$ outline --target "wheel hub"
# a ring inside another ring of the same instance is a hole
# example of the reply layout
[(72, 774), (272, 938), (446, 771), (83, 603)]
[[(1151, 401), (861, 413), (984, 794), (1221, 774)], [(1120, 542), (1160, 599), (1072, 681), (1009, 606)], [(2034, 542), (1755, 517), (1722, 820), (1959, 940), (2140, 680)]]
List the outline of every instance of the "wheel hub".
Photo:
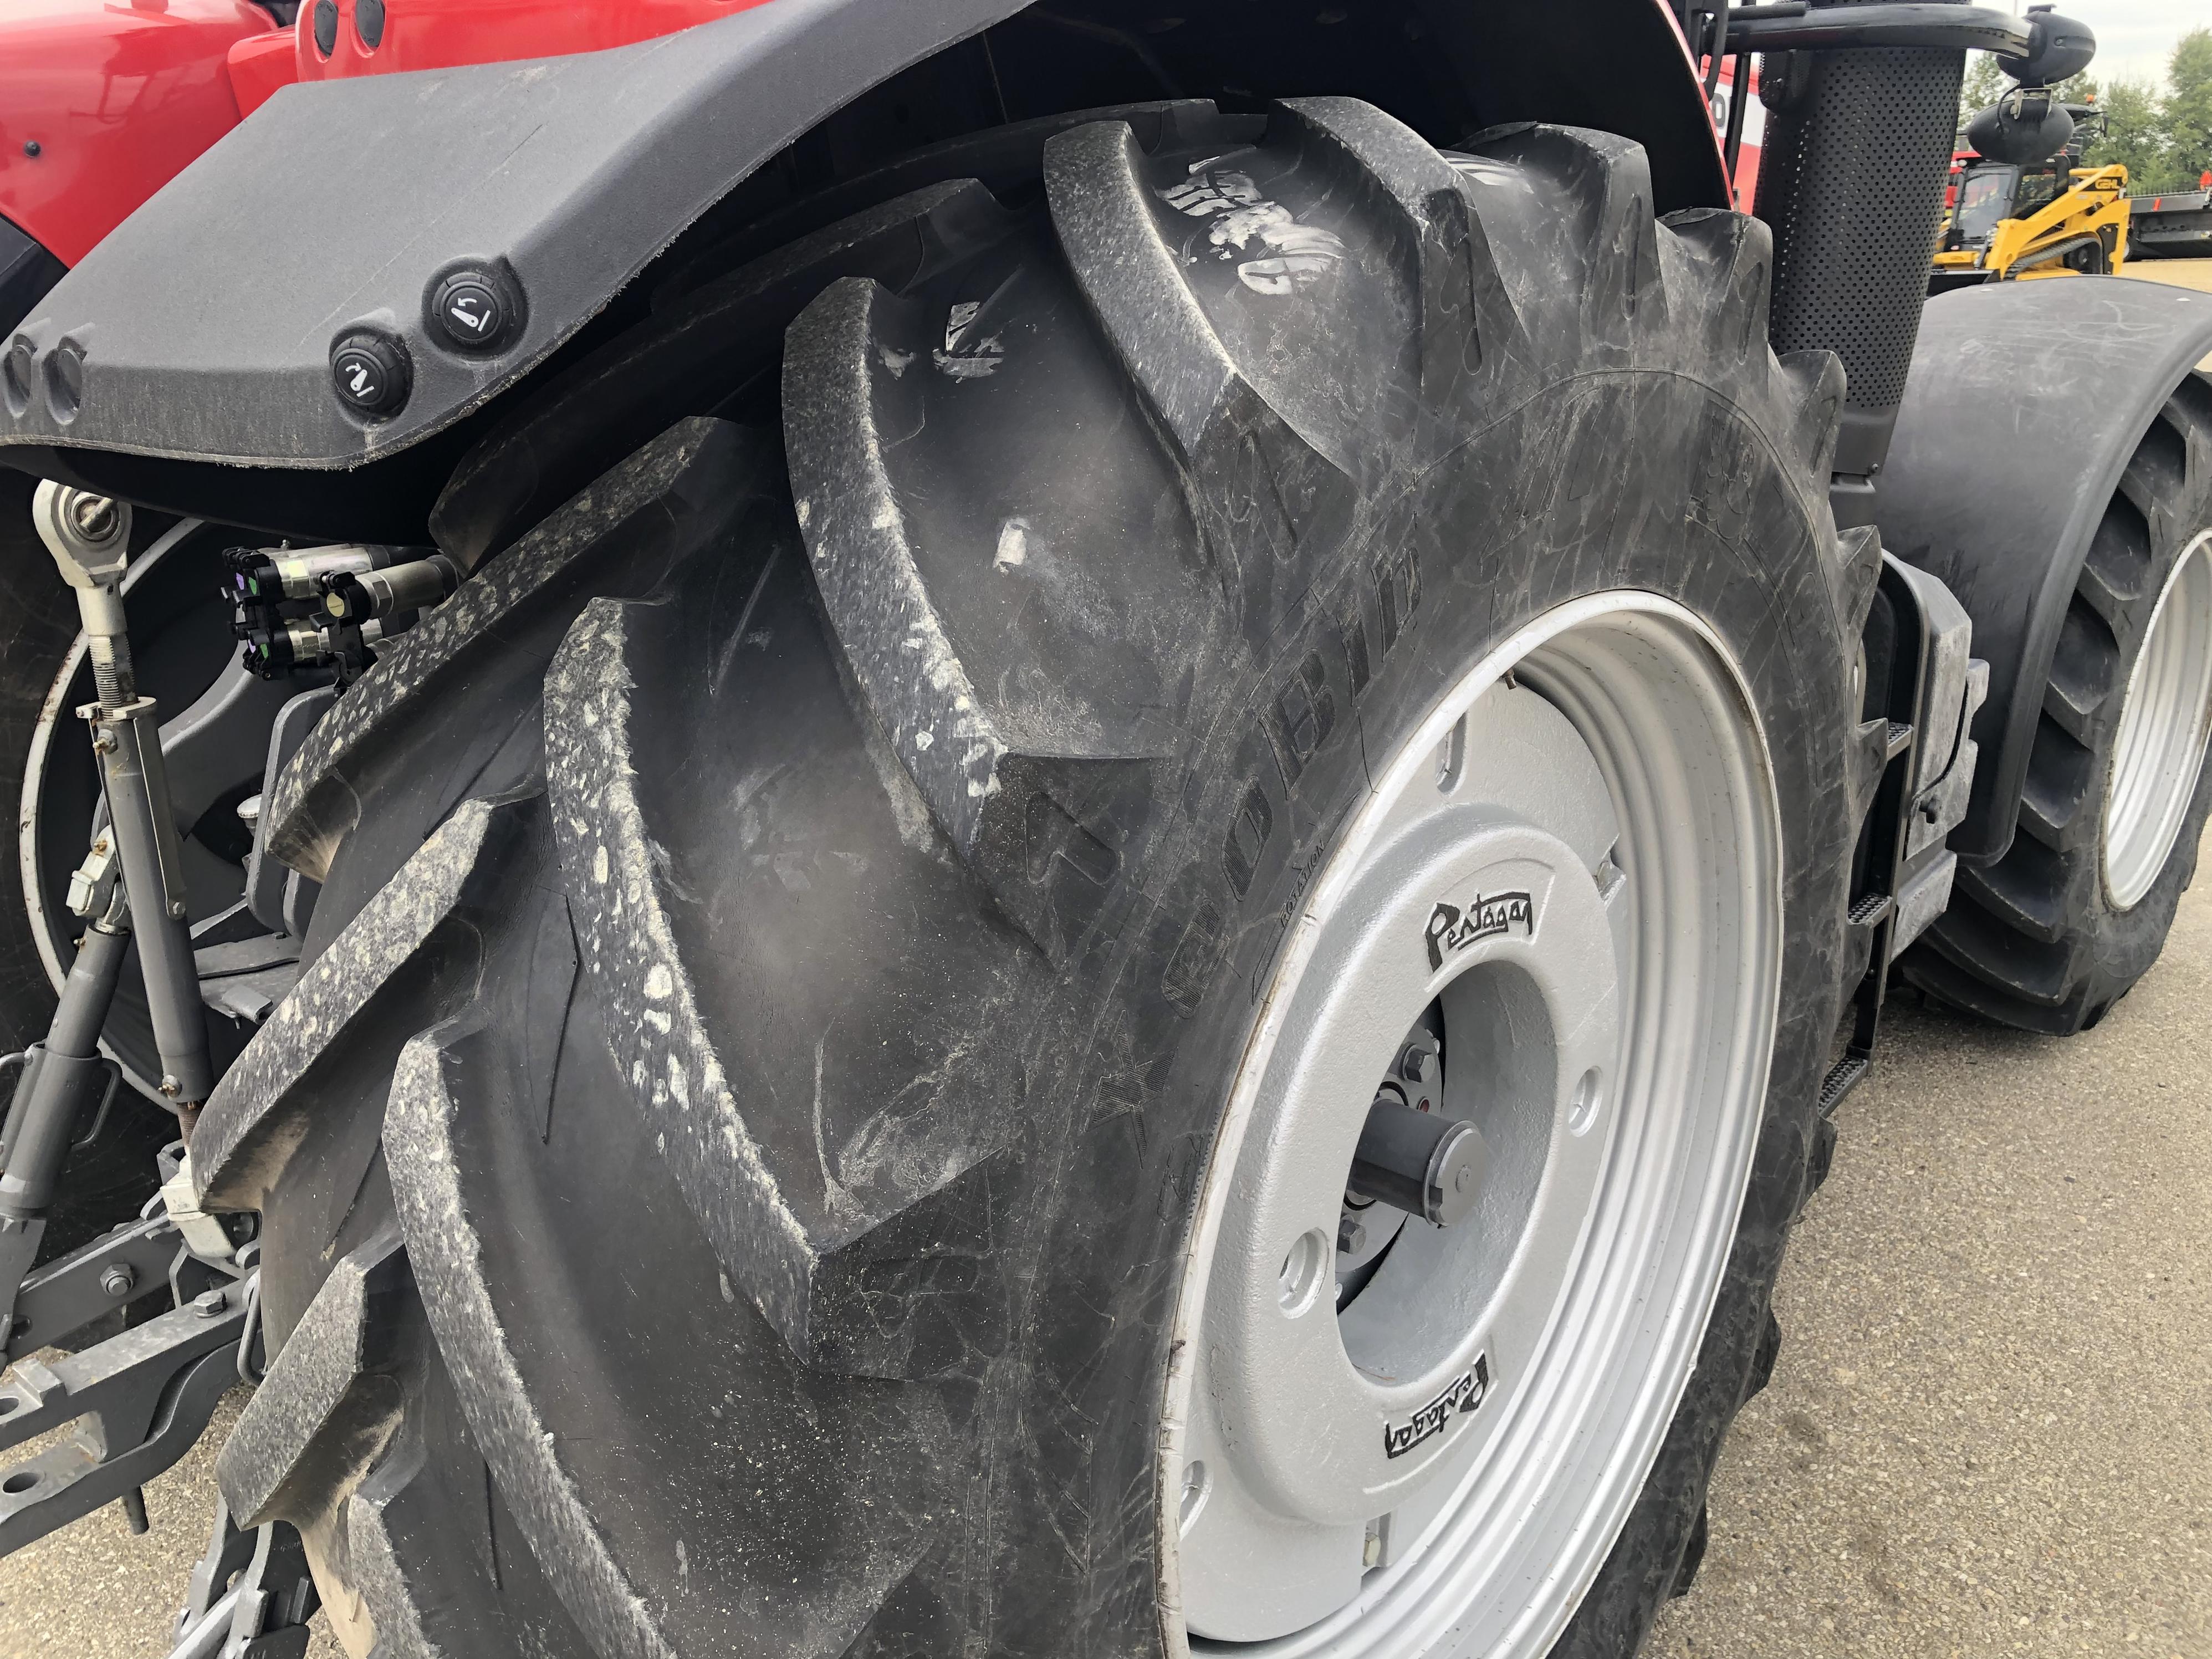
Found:
[(1390, 764), (1312, 891), (1239, 1078), (1203, 1205), (1179, 1317), (1198, 1335), (1192, 1362), (1172, 1376), (1164, 1489), (1174, 1492), (1173, 1581), (1194, 1649), (1249, 1644), (1286, 1656), (1542, 1651), (1618, 1529), (1682, 1386), (1724, 1261), (1759, 1122), (1778, 975), (1778, 830), (1762, 745), (1718, 648), (1678, 610), (1649, 595), (1605, 595), (1564, 609), (1466, 676)]

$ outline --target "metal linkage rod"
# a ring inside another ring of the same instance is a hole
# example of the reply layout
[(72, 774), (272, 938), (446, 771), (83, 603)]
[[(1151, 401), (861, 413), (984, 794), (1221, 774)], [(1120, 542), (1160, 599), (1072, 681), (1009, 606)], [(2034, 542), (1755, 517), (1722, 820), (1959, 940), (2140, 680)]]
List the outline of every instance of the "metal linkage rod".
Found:
[(188, 929), (181, 854), (169, 805), (155, 699), (137, 696), (121, 586), (125, 570), (131, 516), (129, 506), (47, 482), (33, 495), (33, 522), (66, 582), (77, 596), (100, 702), (79, 711), (92, 726), (94, 747), (100, 758), (114, 838), (137, 939), (149, 1011), (163, 1072), (159, 1085), (164, 1099), (188, 1121), (213, 1085), (194, 957)]

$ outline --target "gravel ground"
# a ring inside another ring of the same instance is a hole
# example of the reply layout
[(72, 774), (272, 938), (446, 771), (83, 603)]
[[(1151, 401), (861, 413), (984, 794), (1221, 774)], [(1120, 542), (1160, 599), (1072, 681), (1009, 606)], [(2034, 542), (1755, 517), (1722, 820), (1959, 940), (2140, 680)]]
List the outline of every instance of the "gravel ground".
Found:
[(2124, 276), (2212, 292), (2212, 258), (2167, 259), (2132, 260), (2123, 264)]
[[(1786, 1340), (1771, 1387), (1741, 1415), (1711, 1493), (1710, 1549), (1694, 1590), (1669, 1610), (1647, 1651), (1651, 1659), (1981, 1659), (2019, 1654), (2206, 1659), (2212, 1648), (2212, 881), (2186, 898), (2165, 960), (2094, 1031), (2063, 1042), (1990, 1031), (1936, 1011), (1893, 1004), (1881, 1066), (1843, 1109), (1836, 1173), (1807, 1212), (1777, 1295)], [(213, 1449), (240, 1401), (235, 1395), (196, 1453), (147, 1490), (153, 1534), (134, 1540), (112, 1509), (0, 1561), (0, 1659), (148, 1659), (158, 1654), (209, 1520)], [(341, 1659), (319, 1633), (309, 1659)]]
[[(2123, 276), (2212, 293), (2212, 258), (2177, 259), (2170, 258), (2128, 261), (2123, 264)], [(2201, 371), (2212, 374), (2212, 354), (2209, 354), (2197, 366)]]
[(1809, 1208), (1783, 1270), (1777, 1305), (1785, 1341), (1771, 1385), (1740, 1415), (1711, 1498), (1711, 1547), (1695, 1589), (1669, 1613), (1647, 1652), (1662, 1659), (1869, 1659), (2078, 1654), (2201, 1659), (2212, 1653), (2212, 881), (2185, 897), (2164, 959), (2094, 1031), (2063, 1042), (1990, 1031), (1935, 1010), (1893, 1006), (1878, 1076), (1844, 1104), (1834, 1176)]

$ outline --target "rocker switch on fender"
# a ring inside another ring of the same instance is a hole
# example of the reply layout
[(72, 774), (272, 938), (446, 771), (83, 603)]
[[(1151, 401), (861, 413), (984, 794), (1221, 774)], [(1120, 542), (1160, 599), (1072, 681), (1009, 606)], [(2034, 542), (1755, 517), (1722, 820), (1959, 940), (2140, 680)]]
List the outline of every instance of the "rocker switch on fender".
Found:
[(398, 410), (407, 401), (410, 383), (410, 364), (399, 345), (379, 334), (359, 330), (341, 338), (331, 351), (331, 366), (333, 386), (340, 399), (361, 414), (374, 417), (386, 416)]
[(516, 307), (497, 279), (480, 270), (464, 270), (449, 274), (438, 283), (430, 307), (430, 320), (442, 342), (458, 351), (480, 353), (498, 349), (512, 334)]

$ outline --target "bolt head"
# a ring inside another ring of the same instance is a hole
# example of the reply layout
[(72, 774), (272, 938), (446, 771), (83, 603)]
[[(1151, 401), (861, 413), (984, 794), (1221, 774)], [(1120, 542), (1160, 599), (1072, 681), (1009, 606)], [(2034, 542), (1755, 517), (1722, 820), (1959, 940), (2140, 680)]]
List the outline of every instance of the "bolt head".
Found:
[(133, 1288), (136, 1281), (135, 1273), (128, 1264), (118, 1262), (109, 1264), (102, 1272), (100, 1282), (104, 1291), (111, 1297), (121, 1297)]
[(1363, 1221), (1355, 1218), (1346, 1218), (1340, 1220), (1338, 1238), (1338, 1248), (1340, 1253), (1351, 1254), (1358, 1252), (1364, 1247), (1365, 1241), (1365, 1228)]
[(1398, 1069), (1401, 1076), (1411, 1082), (1426, 1083), (1431, 1080), (1436, 1069), (1436, 1057), (1433, 1051), (1419, 1044), (1412, 1044), (1406, 1048), (1401, 1057)]
[(213, 1318), (222, 1314), (228, 1305), (228, 1292), (220, 1288), (214, 1288), (203, 1292), (193, 1299), (191, 1305), (196, 1315), (203, 1318)]

